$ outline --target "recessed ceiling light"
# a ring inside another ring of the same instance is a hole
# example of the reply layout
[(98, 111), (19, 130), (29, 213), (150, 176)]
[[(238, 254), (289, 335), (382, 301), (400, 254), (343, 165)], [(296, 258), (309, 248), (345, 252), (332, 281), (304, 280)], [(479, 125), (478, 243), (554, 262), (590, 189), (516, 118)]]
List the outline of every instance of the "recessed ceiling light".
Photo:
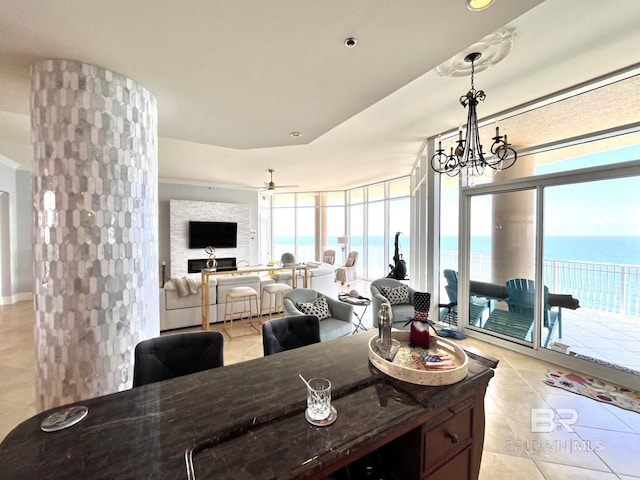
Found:
[(356, 46), (357, 44), (357, 39), (353, 37), (346, 38), (344, 43), (347, 48), (352, 48)]
[(302, 135), (302, 133), (297, 131), (292, 131), (294, 132), (290, 132), (290, 136), (293, 137), (301, 137)]
[(490, 6), (494, 1), (495, 0), (466, 0), (467, 2), (467, 6), (469, 10), (476, 11), (482, 10)]

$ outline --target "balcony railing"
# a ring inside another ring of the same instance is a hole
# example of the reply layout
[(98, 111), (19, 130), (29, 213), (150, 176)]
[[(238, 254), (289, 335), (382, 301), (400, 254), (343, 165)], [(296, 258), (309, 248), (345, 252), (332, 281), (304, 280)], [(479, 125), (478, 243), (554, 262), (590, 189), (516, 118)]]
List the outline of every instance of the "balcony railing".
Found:
[[(579, 300), (581, 306), (598, 310), (630, 316), (640, 317), (640, 266), (632, 265), (607, 264), (586, 262), (559, 260), (544, 260), (543, 265), (545, 283), (551, 292), (563, 294), (570, 294)], [(470, 260), (470, 278), (482, 281), (491, 281), (491, 256), (486, 254), (472, 254)], [(457, 270), (458, 255), (456, 251), (441, 251), (441, 268)]]

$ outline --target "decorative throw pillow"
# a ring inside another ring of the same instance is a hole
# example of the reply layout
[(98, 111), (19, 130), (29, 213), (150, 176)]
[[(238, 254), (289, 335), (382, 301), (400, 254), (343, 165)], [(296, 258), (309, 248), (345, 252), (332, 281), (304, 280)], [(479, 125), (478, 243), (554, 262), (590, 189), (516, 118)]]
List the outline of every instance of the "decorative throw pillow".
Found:
[(380, 288), (382, 295), (386, 297), (391, 305), (404, 304), (409, 304), (409, 287), (406, 285), (402, 285), (394, 288), (392, 287), (381, 286)]
[(325, 297), (318, 297), (315, 301), (306, 303), (298, 303), (297, 308), (303, 313), (307, 315), (313, 315), (317, 316), (319, 320), (331, 317), (331, 312), (328, 305), (327, 301)]

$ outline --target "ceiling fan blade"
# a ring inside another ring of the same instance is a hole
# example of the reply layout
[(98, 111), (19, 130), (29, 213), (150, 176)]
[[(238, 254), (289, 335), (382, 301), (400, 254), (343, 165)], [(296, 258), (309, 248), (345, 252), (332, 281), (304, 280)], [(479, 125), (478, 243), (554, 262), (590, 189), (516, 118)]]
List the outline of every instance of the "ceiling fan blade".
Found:
[(273, 180), (273, 175), (274, 171), (273, 169), (269, 169), (270, 178), (270, 182), (264, 182), (264, 187), (260, 187), (259, 190), (261, 192), (267, 191), (269, 192), (273, 192), (277, 190), (296, 188), (299, 188), (299, 185), (277, 185)]

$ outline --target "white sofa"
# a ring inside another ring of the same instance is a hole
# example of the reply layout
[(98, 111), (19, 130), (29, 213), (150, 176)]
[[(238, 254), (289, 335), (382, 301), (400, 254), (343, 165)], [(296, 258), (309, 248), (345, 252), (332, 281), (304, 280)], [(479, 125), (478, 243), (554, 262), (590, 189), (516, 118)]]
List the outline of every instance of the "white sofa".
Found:
[[(174, 283), (170, 279), (159, 292), (160, 310), (160, 330), (162, 331), (201, 325), (201, 293), (200, 288), (197, 294), (188, 295), (180, 297)], [(254, 275), (226, 275), (222, 276), (211, 276), (209, 280), (210, 323), (223, 322), (226, 296), (227, 291), (234, 286), (248, 286), (254, 288), (259, 294), (259, 306), (261, 301), (267, 305), (268, 300), (262, 293), (263, 287), (274, 282), (271, 278)], [(192, 277), (200, 287), (200, 275)], [(236, 305), (236, 311), (240, 310), (240, 306)]]
[[(329, 297), (335, 297), (335, 272), (336, 270), (334, 266), (326, 263), (316, 262), (308, 262), (305, 264), (309, 267), (307, 271), (308, 279), (308, 288), (318, 291)], [(291, 271), (285, 270), (271, 275), (271, 278), (278, 283), (285, 283), (292, 287), (292, 276)], [(304, 279), (302, 273), (299, 273), (297, 277), (297, 287), (302, 288)]]

